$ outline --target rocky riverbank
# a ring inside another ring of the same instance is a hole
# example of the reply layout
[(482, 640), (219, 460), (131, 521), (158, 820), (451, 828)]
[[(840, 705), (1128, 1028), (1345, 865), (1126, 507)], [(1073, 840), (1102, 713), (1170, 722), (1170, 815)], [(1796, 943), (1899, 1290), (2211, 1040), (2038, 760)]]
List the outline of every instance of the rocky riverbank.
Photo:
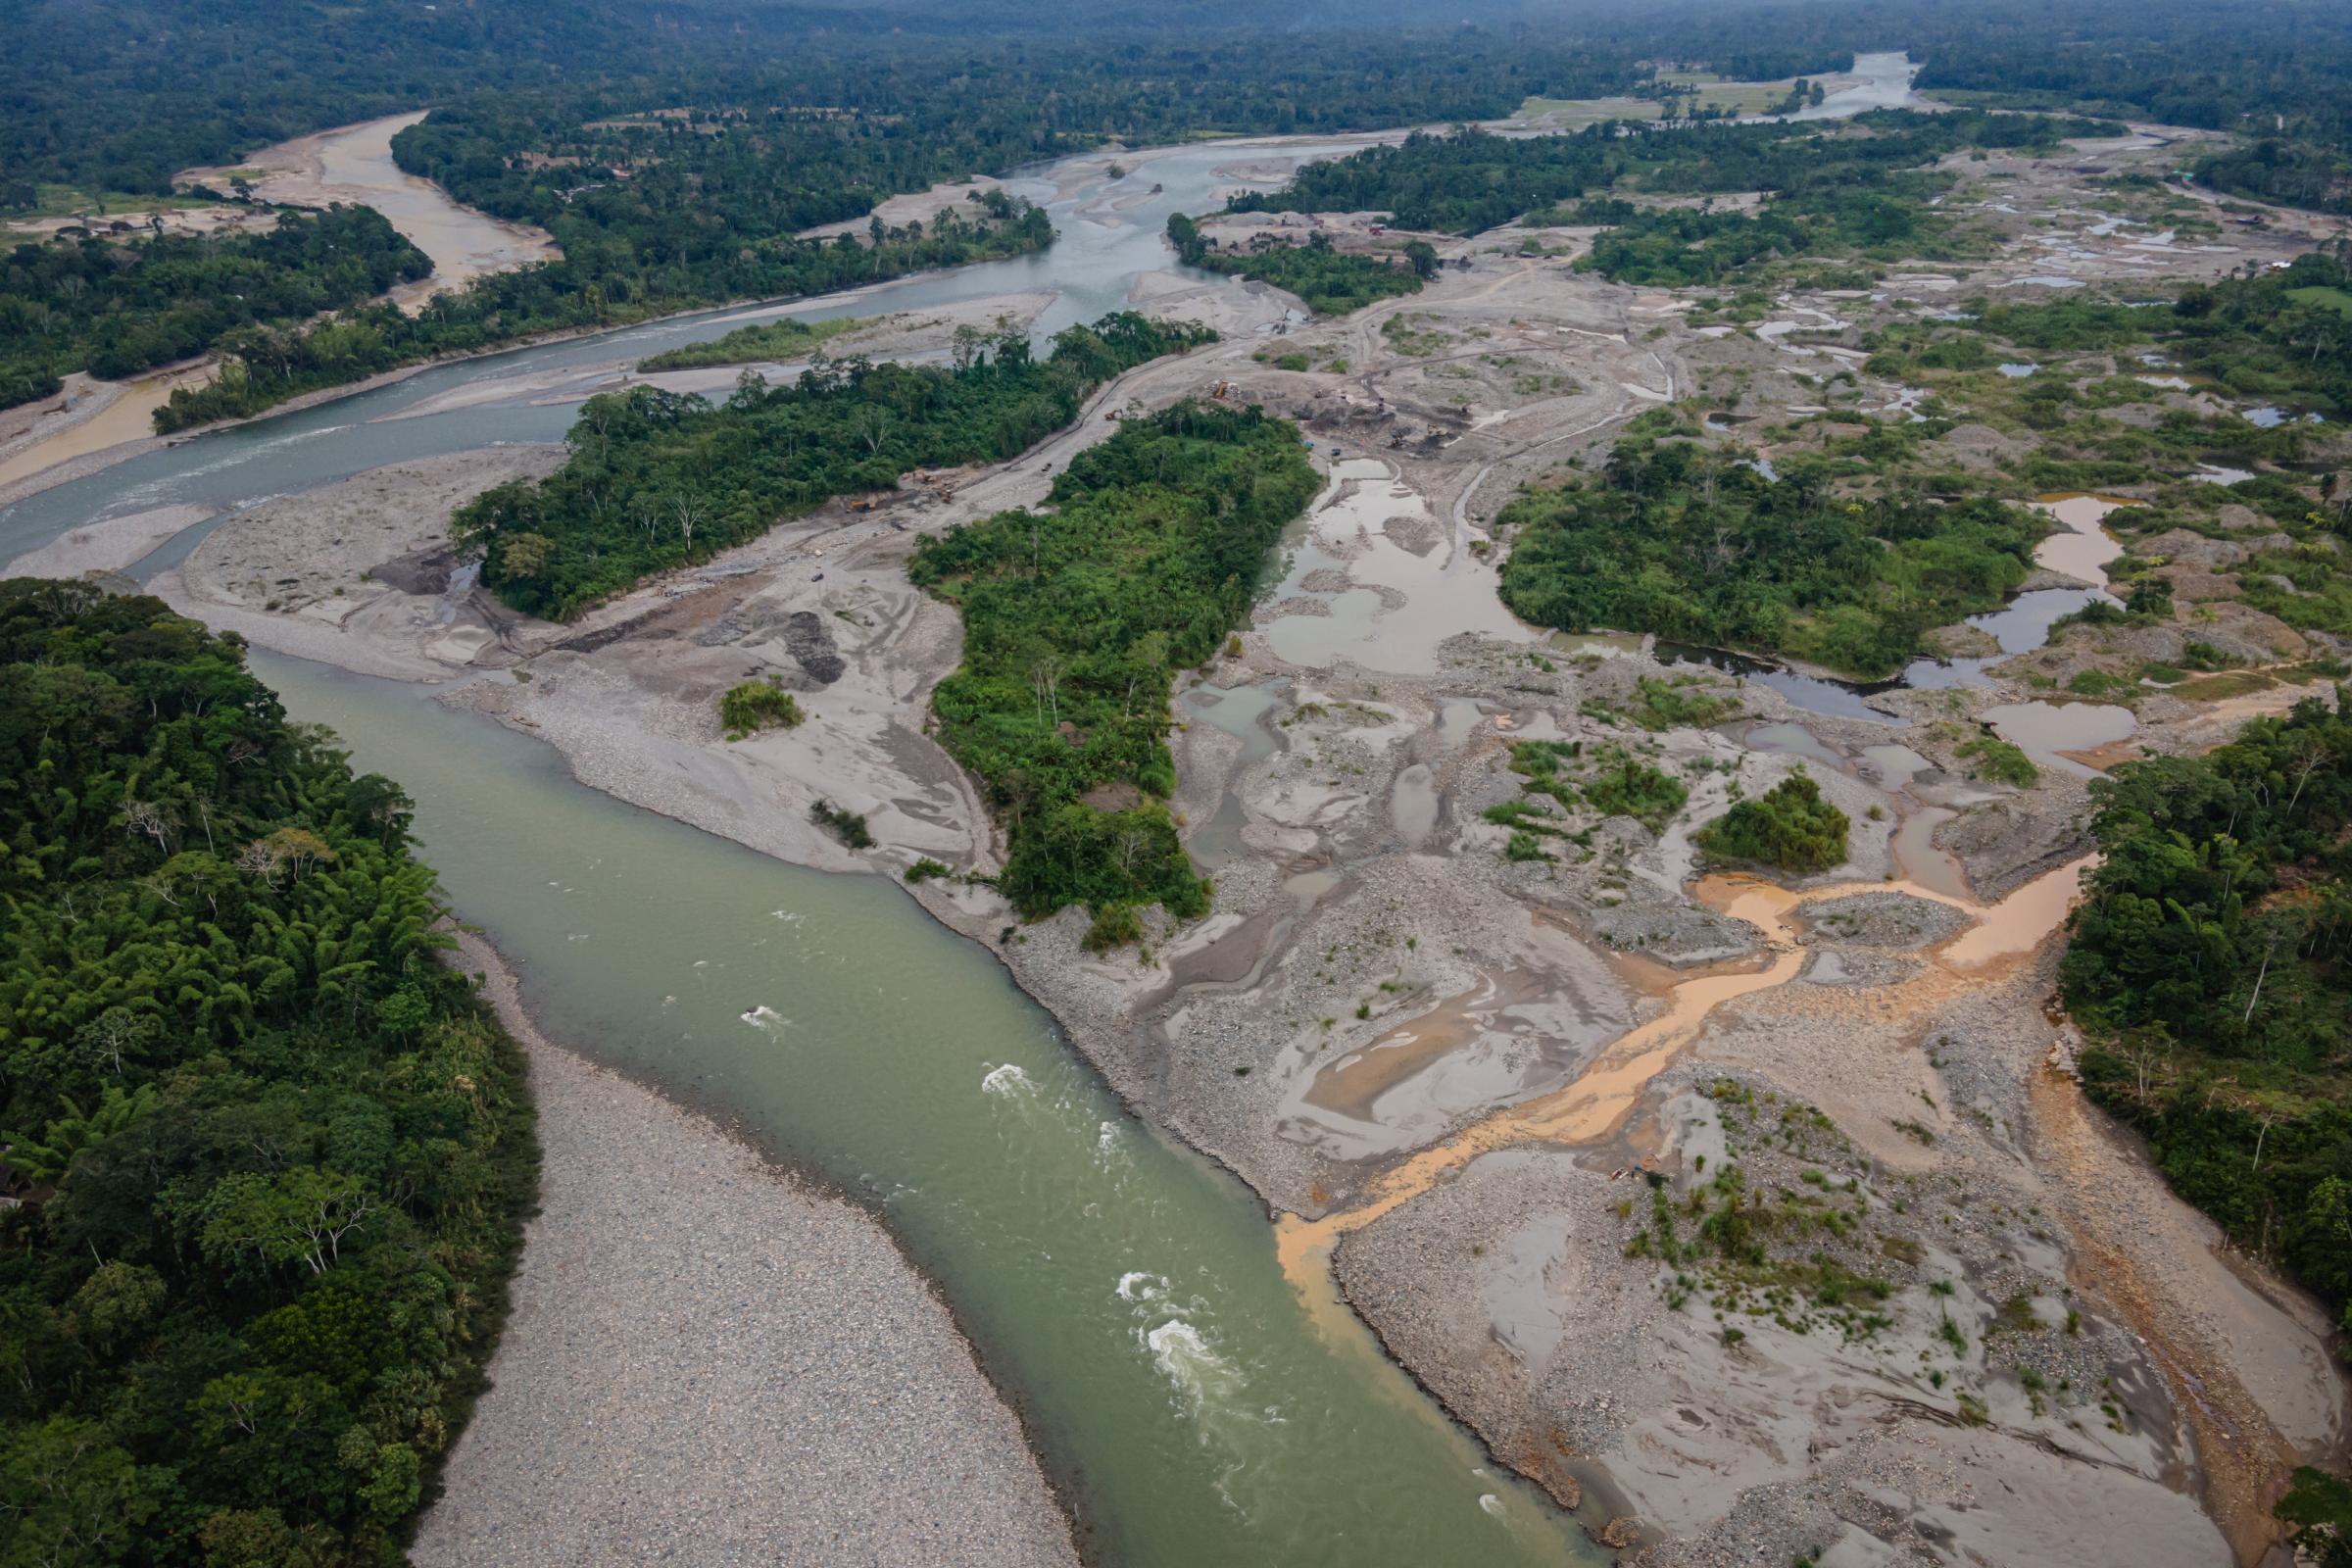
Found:
[(705, 1118), (545, 1039), (520, 1004), (514, 976), (484, 941), (466, 935), (457, 963), (472, 971), (529, 1060), (543, 1152), (541, 1209), (528, 1225), (509, 1321), (489, 1369), (491, 1384), (452, 1452), (410, 1554), (423, 1568), (499, 1568), (660, 1561), (936, 1564), (1040, 1568), (1077, 1563), (1068, 1524), (1010, 1412), (981, 1371), (943, 1302), (873, 1217), (845, 1200), (814, 1191)]

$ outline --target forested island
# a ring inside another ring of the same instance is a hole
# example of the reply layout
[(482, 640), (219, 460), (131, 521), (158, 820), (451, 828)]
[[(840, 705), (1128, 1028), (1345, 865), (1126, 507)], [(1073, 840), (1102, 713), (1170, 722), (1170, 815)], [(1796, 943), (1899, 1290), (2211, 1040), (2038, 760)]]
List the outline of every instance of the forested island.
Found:
[(1074, 418), (1086, 394), (1123, 369), (1207, 340), (1212, 334), (1125, 313), (1057, 335), (1049, 356), (1034, 358), (1026, 334), (1008, 331), (973, 344), (955, 367), (874, 364), (858, 359), (811, 368), (790, 385), (770, 389), (754, 379), (721, 406), (650, 388), (591, 399), (573, 432), (571, 461), (543, 482), (494, 487), (462, 511), (455, 523), (459, 539), (484, 552), (483, 581), (516, 609), (563, 619), (662, 568), (705, 559), (838, 495), (892, 489), (908, 469), (1009, 459)]
[(1021, 914), (1036, 919), (1077, 902), (1094, 912), (1089, 945), (1113, 948), (1139, 937), (1139, 907), (1158, 904), (1179, 919), (1205, 913), (1208, 888), (1193, 869), (1165, 805), (1176, 779), (1165, 738), (1171, 674), (1205, 662), (1245, 614), (1279, 534), (1317, 487), (1294, 426), (1259, 414), (1191, 401), (1123, 426), (1113, 439), (1081, 455), (1054, 482), (1051, 513), (1007, 512), (925, 542), (909, 565), (913, 580), (956, 603), (967, 627), (963, 662), (935, 694), (946, 748), (985, 782), (1010, 829), (1010, 851), (998, 883)]

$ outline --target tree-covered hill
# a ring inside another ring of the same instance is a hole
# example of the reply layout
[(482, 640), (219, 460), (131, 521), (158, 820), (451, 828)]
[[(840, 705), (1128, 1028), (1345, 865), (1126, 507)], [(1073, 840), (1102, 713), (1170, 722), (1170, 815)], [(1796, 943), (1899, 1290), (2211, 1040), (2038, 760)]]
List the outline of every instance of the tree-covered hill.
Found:
[(354, 775), (324, 731), (288, 722), (274, 695), (244, 666), (242, 645), (172, 613), (160, 601), (37, 580), (0, 583), (0, 1560), (13, 1564), (385, 1564), (479, 1387), (536, 1170), (531, 1112), (517, 1053), (460, 977), (440, 964), (434, 874), (410, 854), (408, 802), (388, 779)]

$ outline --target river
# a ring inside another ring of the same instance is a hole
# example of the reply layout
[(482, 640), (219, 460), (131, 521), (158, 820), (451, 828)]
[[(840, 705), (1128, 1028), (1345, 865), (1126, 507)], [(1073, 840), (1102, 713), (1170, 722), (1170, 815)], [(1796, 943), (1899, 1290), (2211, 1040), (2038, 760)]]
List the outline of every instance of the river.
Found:
[[(1600, 1561), (1573, 1522), (1489, 1458), (1385, 1356), (1360, 1324), (1317, 1320), (1281, 1272), (1264, 1206), (1237, 1181), (1128, 1115), (1054, 1026), (984, 952), (939, 927), (894, 885), (782, 864), (588, 790), (540, 743), (430, 701), (430, 692), (257, 653), (254, 662), (298, 718), (332, 724), (363, 766), (391, 774), (415, 797), (420, 845), (464, 917), (484, 927), (519, 966), (526, 999), (553, 1037), (722, 1116), (796, 1165), (876, 1203), (973, 1337), (987, 1366), (1024, 1412), (1097, 1559), (1133, 1564), (1527, 1564)], [(231, 511), (395, 461), (563, 435), (574, 410), (508, 404), (388, 418), (456, 387), (714, 337), (747, 314), (736, 309), (428, 369), (407, 381), (151, 452), (0, 512), (0, 560), (86, 521), (186, 501)], [(1022, 179), (1014, 187), (1051, 203), (1062, 238), (1051, 251), (791, 309), (810, 319), (1052, 288), (1043, 333), (1124, 306), (1135, 274), (1174, 265), (1159, 235), (1168, 212), (1215, 205), (1219, 166), (1266, 152), (1210, 146), (1138, 160), (1126, 181)], [(194, 530), (138, 564), (143, 578), (186, 556)]]
[[(1384, 1355), (1362, 1326), (1285, 1279), (1264, 1206), (1237, 1181), (1127, 1114), (1054, 1026), (985, 953), (941, 928), (890, 883), (790, 867), (588, 790), (540, 743), (428, 700), (431, 692), (257, 653), (254, 662), (298, 718), (332, 724), (362, 766), (390, 774), (416, 798), (417, 834), (457, 908), (491, 934), (521, 971), (525, 998), (553, 1037), (731, 1121), (789, 1161), (878, 1205), (971, 1334), (987, 1366), (1022, 1410), (1098, 1560), (1138, 1564), (1528, 1564), (1601, 1561), (1572, 1521), (1488, 1457)], [(734, 308), (428, 368), (406, 380), (144, 454), (0, 510), (0, 561), (90, 521), (187, 503), (227, 514), (395, 462), (564, 436), (575, 409), (526, 397), (409, 414), (458, 389), (705, 341), (755, 316), (859, 317), (1013, 293), (1052, 291), (1039, 335), (1126, 307), (1139, 274), (1175, 269), (1161, 234), (1168, 215), (1219, 206), (1232, 164), (1348, 152), (1362, 140), (1224, 144), (1138, 154), (1114, 182), (1098, 156), (1022, 173), (1010, 188), (1048, 204), (1061, 238), (1047, 252), (787, 307)], [(199, 526), (137, 564), (142, 580), (185, 559)]]

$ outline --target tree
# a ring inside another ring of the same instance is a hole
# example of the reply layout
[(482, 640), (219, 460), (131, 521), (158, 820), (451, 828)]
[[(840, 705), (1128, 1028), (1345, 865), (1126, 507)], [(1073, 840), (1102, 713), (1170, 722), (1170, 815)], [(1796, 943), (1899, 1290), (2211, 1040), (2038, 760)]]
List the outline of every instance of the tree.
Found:
[(11, 1568), (47, 1568), (51, 1565), (97, 1565), (124, 1561), (157, 1503), (152, 1494), (141, 1487), (138, 1469), (127, 1452), (110, 1441), (103, 1426), (58, 1414), (38, 1423), (19, 1427), (0, 1447), (0, 1515), (9, 1525), (0, 1560)]
[(1414, 239), (1405, 243), (1402, 250), (1416, 276), (1425, 280), (1433, 277), (1439, 269), (1439, 259), (1434, 246), (1424, 240)]
[(300, 1259), (315, 1275), (326, 1273), (340, 1258), (342, 1241), (375, 1215), (377, 1205), (359, 1183), (322, 1167), (307, 1167), (277, 1175), (240, 1174), (222, 1178), (204, 1199), (200, 1240), (208, 1258), (229, 1267), (247, 1250), (270, 1267)]
[(2352, 1484), (2306, 1465), (2293, 1471), (2289, 1490), (2275, 1507), (2275, 1516), (2293, 1527), (2292, 1538), (2299, 1560), (2308, 1560), (2319, 1568), (2352, 1568)]

